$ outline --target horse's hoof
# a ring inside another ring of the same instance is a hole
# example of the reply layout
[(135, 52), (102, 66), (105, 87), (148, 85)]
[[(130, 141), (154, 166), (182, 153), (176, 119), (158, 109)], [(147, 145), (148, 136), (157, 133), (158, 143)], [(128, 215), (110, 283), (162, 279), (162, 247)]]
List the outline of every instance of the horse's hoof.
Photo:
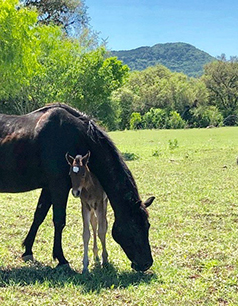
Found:
[(56, 267), (57, 269), (61, 268), (59, 269), (70, 269), (71, 271), (71, 268), (68, 262), (64, 264), (60, 264), (60, 262)]
[(23, 261), (25, 262), (29, 262), (30, 261), (34, 262), (34, 258), (32, 254), (30, 255), (26, 255), (22, 256)]

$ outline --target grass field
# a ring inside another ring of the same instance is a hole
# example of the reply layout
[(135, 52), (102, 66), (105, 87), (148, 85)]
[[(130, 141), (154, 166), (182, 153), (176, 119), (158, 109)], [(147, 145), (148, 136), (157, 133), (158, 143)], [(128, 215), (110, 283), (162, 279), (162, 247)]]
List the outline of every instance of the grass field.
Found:
[[(67, 212), (67, 223), (63, 236), (63, 246), (66, 258), (70, 261), (72, 270), (64, 268), (55, 268), (56, 264), (52, 258), (53, 233), (52, 214), (49, 214), (39, 230), (34, 246), (34, 254), (39, 263), (35, 264), (27, 264), (21, 261), (22, 250), (21, 244), (27, 233), (33, 217), (39, 190), (22, 194), (0, 194), (0, 305), (7, 305), (135, 305), (238, 305), (238, 167), (236, 160), (238, 153), (238, 128), (220, 128), (214, 129), (139, 131), (114, 132), (109, 134), (118, 147), (128, 159), (127, 163), (136, 180), (142, 200), (154, 194), (156, 199), (150, 209), (150, 239), (154, 261), (152, 268), (144, 274), (131, 271), (129, 260), (110, 235), (114, 216), (110, 207), (108, 212), (109, 228), (107, 238), (110, 266), (104, 269), (94, 265), (93, 259), (90, 261), (89, 274), (81, 275), (83, 250), (81, 213), (79, 208), (80, 202), (70, 195)], [(92, 251), (90, 247), (90, 256), (92, 259)]]

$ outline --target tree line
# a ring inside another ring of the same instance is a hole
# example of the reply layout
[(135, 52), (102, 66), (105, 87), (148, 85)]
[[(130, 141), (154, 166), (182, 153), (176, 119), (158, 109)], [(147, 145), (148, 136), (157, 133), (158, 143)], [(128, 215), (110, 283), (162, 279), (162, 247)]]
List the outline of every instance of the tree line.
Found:
[(205, 66), (203, 75), (199, 78), (192, 78), (180, 73), (173, 72), (161, 65), (150, 67), (142, 71), (129, 72), (129, 68), (115, 57), (111, 57), (105, 46), (100, 44), (96, 33), (91, 30), (84, 2), (71, 0), (59, 0), (55, 1), (45, 0), (0, 0), (0, 111), (5, 113), (16, 114), (26, 113), (51, 102), (63, 102), (75, 107), (96, 119), (109, 130), (120, 129), (205, 127), (209, 125), (236, 125), (238, 112), (238, 63), (235, 57), (228, 61), (223, 57)]

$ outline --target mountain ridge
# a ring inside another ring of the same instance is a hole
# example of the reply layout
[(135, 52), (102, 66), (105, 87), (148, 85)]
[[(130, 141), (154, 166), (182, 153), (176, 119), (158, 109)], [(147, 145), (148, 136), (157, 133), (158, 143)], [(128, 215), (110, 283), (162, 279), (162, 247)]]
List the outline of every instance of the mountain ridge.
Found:
[(111, 51), (111, 54), (118, 57), (118, 59), (123, 61), (123, 63), (128, 65), (131, 70), (143, 70), (150, 66), (153, 66), (157, 64), (161, 64), (169, 69), (174, 72), (181, 72), (191, 77), (200, 77), (203, 73), (203, 69), (204, 65), (208, 63), (216, 60), (217, 59), (206, 52), (201, 50), (190, 44), (181, 42), (175, 43), (158, 43), (151, 47), (149, 46), (142, 46), (134, 49), (128, 50)]

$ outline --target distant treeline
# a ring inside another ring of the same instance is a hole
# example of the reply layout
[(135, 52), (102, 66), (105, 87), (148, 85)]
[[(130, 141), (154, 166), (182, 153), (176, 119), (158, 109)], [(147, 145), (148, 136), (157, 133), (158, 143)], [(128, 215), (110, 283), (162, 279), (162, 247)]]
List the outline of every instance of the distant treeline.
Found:
[[(224, 57), (209, 63), (205, 66), (202, 77), (194, 78), (178, 72), (173, 72), (161, 64), (140, 71), (129, 72), (129, 68), (115, 57), (111, 57), (104, 47), (98, 45), (96, 38), (85, 28), (77, 38), (73, 38), (68, 34), (69, 30), (66, 25), (59, 24), (53, 19), (48, 23), (44, 20), (39, 18), (39, 13), (25, 5), (31, 1), (24, 1), (22, 5), (16, 0), (0, 1), (0, 102), (0, 111), (6, 113), (23, 114), (49, 103), (57, 101), (67, 103), (94, 118), (108, 130), (138, 128), (173, 128), (217, 126), (226, 125), (236, 125), (238, 112), (238, 63), (236, 58), (227, 62)], [(59, 17), (52, 14), (52, 18)], [(165, 55), (169, 58), (171, 53)]]

